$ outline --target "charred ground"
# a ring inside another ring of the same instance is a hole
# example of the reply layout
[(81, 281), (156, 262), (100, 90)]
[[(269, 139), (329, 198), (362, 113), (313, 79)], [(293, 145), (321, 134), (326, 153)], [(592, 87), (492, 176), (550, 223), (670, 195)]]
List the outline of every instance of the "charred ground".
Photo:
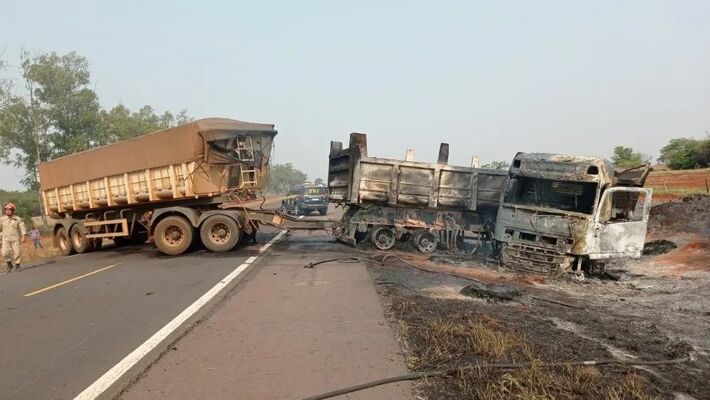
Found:
[(536, 366), (514, 370), (473, 369), (449, 376), (419, 381), (415, 386), (418, 395), (427, 399), (587, 398), (610, 399), (683, 398), (710, 399), (710, 304), (705, 296), (710, 292), (710, 275), (708, 233), (710, 226), (710, 196), (693, 196), (654, 207), (649, 225), (649, 242), (661, 240), (673, 244), (640, 259), (607, 265), (604, 274), (582, 281), (527, 276), (500, 270), (488, 264), (443, 263), (441, 259), (398, 253), (403, 259), (421, 268), (414, 269), (401, 262), (391, 262), (387, 268), (371, 268), (386, 310), (403, 347), (409, 368), (415, 371), (456, 367), (475, 362), (541, 362), (606, 359), (639, 360), (673, 359), (690, 356), (692, 361), (681, 364), (646, 367), (619, 366), (542, 368)]

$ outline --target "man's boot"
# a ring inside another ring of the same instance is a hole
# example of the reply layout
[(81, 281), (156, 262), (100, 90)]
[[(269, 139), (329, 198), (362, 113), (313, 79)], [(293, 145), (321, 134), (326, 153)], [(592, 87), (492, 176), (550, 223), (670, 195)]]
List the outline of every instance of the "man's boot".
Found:
[(9, 261), (8, 260), (7, 265), (6, 273), (10, 273), (12, 271), (13, 267), (13, 263)]
[(22, 271), (21, 265), (20, 264), (16, 264), (15, 267), (16, 272), (18, 272)]

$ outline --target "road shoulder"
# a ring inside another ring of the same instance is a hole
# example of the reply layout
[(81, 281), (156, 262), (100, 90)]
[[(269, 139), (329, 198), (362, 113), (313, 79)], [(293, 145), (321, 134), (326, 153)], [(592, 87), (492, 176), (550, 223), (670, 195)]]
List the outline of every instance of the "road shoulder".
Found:
[[(234, 291), (209, 317), (182, 338), (131, 387), (122, 394), (123, 399), (241, 398), (248, 399), (275, 399), (298, 398), (375, 379), (407, 372), (399, 347), (385, 317), (371, 278), (364, 264), (328, 264), (315, 269), (302, 268), (304, 264), (322, 259), (348, 256), (351, 249), (333, 244), (327, 236), (310, 236), (295, 234), (296, 238), (276, 244), (269, 255), (262, 260), (262, 265), (238, 291)], [(352, 395), (348, 398), (367, 399), (410, 399), (411, 391), (408, 382), (380, 387)]]

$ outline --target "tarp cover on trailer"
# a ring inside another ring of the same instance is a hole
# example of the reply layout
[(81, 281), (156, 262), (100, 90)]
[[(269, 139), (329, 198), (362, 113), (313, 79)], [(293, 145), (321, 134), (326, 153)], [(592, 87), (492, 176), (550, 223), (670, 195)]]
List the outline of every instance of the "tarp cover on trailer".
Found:
[(269, 132), (275, 135), (274, 125), (270, 124), (254, 123), (222, 118), (209, 118), (198, 120), (176, 127), (150, 133), (123, 141), (63, 157), (40, 164), (39, 169), (42, 190), (46, 190), (97, 179), (105, 176), (109, 176), (156, 167), (202, 160), (208, 163), (227, 163), (228, 159), (218, 154), (218, 149), (212, 150), (207, 141), (232, 133)]

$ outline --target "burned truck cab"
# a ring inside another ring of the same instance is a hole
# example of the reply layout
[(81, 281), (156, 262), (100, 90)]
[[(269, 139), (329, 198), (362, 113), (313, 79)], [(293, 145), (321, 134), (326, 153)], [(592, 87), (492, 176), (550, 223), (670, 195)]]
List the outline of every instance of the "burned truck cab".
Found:
[(639, 179), (625, 179), (625, 175), (614, 170), (612, 163), (598, 158), (541, 153), (518, 153), (511, 164), (508, 181), (502, 195), (495, 228), (495, 240), (499, 246), (501, 264), (521, 271), (547, 274), (574, 271), (581, 272), (582, 261), (621, 257), (639, 257), (644, 243), (651, 199), (651, 190), (642, 188), (647, 172)]

